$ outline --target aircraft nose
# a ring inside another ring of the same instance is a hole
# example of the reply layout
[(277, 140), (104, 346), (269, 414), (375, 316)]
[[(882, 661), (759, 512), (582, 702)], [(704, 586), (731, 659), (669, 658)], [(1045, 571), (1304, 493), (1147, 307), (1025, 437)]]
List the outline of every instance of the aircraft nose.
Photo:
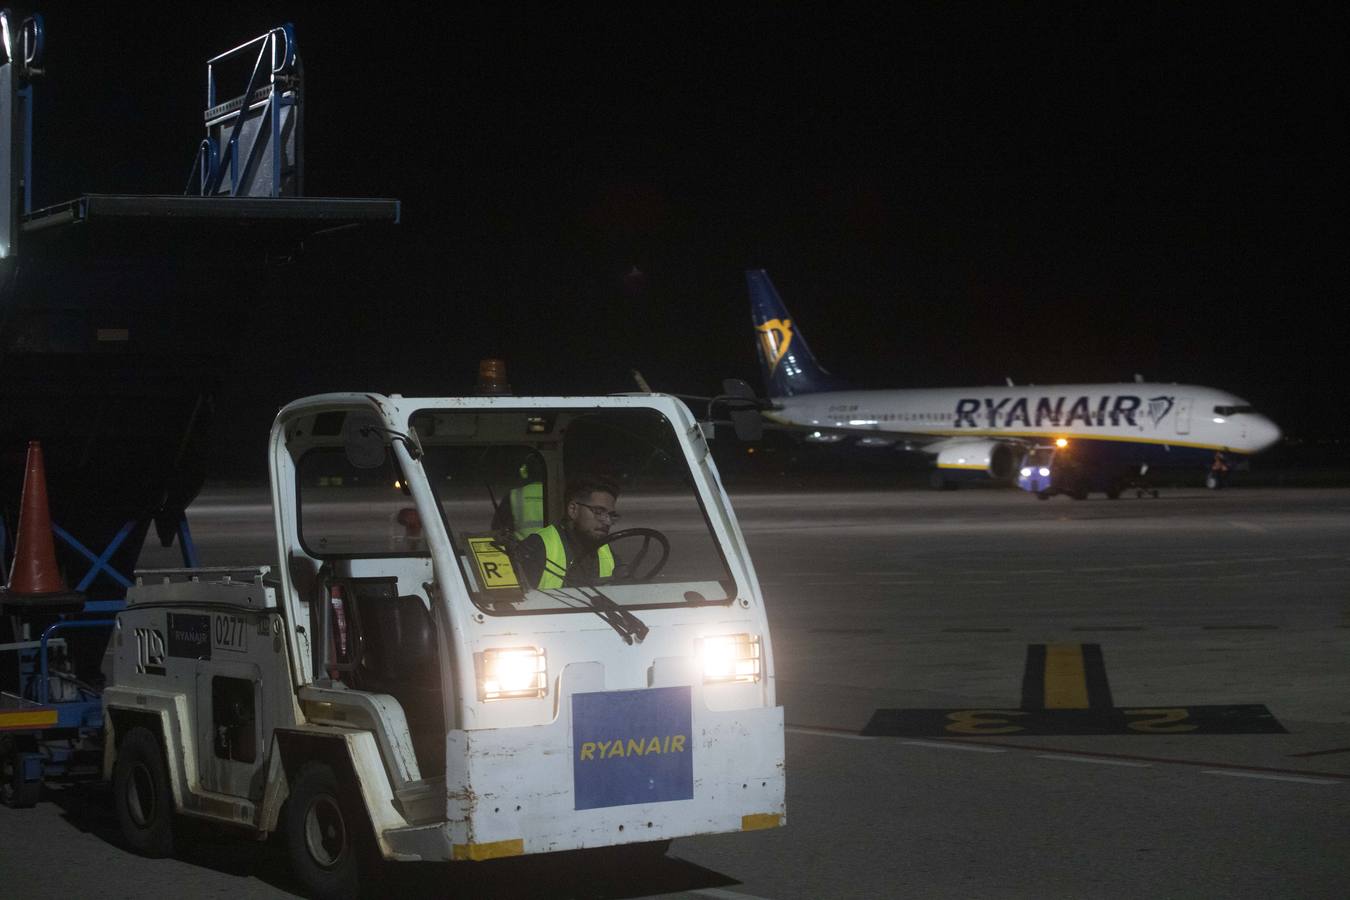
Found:
[(1253, 442), (1255, 452), (1260, 452), (1276, 444), (1282, 437), (1282, 431), (1272, 420), (1260, 416), (1252, 425), (1250, 435)]

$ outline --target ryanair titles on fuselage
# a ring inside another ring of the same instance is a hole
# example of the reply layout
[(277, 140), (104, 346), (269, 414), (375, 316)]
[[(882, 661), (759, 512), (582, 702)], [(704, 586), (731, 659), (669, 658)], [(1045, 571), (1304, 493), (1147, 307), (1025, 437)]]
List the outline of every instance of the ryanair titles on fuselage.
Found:
[[(977, 429), (1026, 427), (1031, 428), (1068, 428), (1078, 425), (1140, 428), (1145, 421), (1157, 427), (1173, 408), (1175, 396), (1141, 397), (1137, 395), (1090, 395), (1084, 394), (1017, 398), (965, 397), (957, 398), (953, 411), (936, 413), (904, 413), (887, 419), (940, 423), (948, 427)], [(828, 411), (831, 416), (868, 415), (863, 403), (830, 404)]]
[(1078, 424), (1089, 426), (1139, 427), (1137, 416), (1147, 417), (1155, 427), (1172, 408), (1174, 397), (1151, 397), (1146, 408), (1144, 399), (1135, 395), (1102, 395), (1096, 398), (1086, 395), (1075, 397), (1061, 395), (1057, 397), (1043, 396), (1036, 399), (1028, 398), (962, 398), (957, 401), (954, 413), (954, 427), (986, 428), (1023, 426), (1028, 427), (1071, 427)]

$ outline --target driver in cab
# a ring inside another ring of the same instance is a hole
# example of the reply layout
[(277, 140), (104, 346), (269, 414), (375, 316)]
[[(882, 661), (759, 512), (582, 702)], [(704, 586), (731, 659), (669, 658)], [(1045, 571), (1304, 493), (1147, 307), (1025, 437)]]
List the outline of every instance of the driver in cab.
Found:
[(524, 538), (517, 546), (513, 555), (513, 565), (526, 584), (541, 590), (594, 585), (622, 573), (623, 566), (607, 543), (612, 527), (619, 518), (617, 507), (618, 488), (613, 482), (602, 478), (584, 478), (571, 483), (566, 489), (564, 512), (560, 521)]

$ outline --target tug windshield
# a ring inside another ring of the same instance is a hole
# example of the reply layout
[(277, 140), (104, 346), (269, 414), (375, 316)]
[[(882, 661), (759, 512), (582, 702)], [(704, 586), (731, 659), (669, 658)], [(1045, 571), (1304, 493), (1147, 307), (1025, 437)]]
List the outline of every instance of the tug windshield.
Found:
[(444, 517), (464, 577), (476, 604), (491, 614), (538, 614), (565, 611), (593, 612), (599, 604), (635, 609), (732, 601), (735, 586), (678, 437), (670, 421), (657, 410), (638, 408), (603, 409), (509, 408), (492, 410), (422, 410), (411, 419), (425, 455), (422, 461)]

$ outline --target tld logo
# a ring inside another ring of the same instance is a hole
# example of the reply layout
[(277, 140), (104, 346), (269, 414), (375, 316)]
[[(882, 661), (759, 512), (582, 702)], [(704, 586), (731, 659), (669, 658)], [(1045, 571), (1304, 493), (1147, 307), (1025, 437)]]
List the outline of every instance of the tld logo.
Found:
[(165, 662), (166, 650), (166, 643), (163, 635), (156, 629), (144, 627), (134, 629), (137, 646), (137, 661), (136, 670), (138, 674), (149, 674), (162, 676), (166, 674)]

